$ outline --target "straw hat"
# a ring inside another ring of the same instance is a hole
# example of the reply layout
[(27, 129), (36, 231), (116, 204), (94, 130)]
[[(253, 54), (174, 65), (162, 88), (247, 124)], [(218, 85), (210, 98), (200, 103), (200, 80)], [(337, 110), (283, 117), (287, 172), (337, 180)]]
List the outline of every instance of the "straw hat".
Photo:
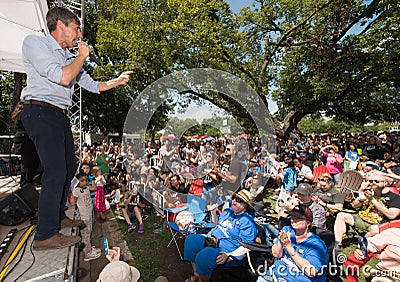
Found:
[(250, 209), (254, 209), (253, 204), (252, 198), (253, 198), (250, 192), (247, 190), (246, 190), (243, 189), (238, 192), (234, 194), (235, 196), (239, 197), (242, 201), (248, 205)]

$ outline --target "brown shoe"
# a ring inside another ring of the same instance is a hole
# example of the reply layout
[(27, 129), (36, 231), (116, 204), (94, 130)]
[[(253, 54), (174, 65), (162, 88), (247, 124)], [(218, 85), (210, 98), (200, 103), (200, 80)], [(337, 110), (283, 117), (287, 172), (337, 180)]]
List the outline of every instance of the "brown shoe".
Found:
[(81, 240), (81, 236), (67, 236), (59, 233), (45, 240), (39, 241), (38, 240), (34, 240), (33, 245), (33, 249), (37, 250), (53, 248), (62, 248), (66, 247), (71, 246), (77, 243)]
[(67, 217), (66, 217), (60, 222), (60, 226), (63, 227), (77, 227), (85, 225), (83, 224), (85, 223), (81, 220), (73, 220)]

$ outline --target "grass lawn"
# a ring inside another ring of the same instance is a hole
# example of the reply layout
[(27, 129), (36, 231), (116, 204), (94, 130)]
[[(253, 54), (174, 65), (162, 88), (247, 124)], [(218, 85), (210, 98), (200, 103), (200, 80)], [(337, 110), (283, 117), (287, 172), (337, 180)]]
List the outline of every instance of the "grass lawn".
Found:
[[(123, 220), (117, 219), (122, 235), (128, 246), (134, 259), (134, 266), (140, 270), (142, 280), (146, 282), (148, 281), (152, 281), (157, 277), (161, 275), (167, 276), (172, 282), (171, 277), (176, 277), (180, 275), (184, 275), (187, 276), (186, 272), (191, 271), (190, 264), (187, 262), (180, 260), (178, 253), (174, 245), (169, 248), (166, 247), (171, 239), (171, 232), (164, 232), (157, 234), (153, 234), (152, 230), (156, 229), (155, 224), (160, 222), (160, 217), (156, 216), (154, 209), (148, 218), (144, 220), (145, 231), (142, 235), (137, 233), (138, 223), (135, 219), (132, 223), (137, 226), (136, 229), (129, 233), (127, 231), (127, 223)], [(121, 213), (112, 207), (114, 214), (118, 215)], [(182, 244), (184, 240), (181, 240), (180, 244)], [(181, 252), (183, 249), (181, 245)]]

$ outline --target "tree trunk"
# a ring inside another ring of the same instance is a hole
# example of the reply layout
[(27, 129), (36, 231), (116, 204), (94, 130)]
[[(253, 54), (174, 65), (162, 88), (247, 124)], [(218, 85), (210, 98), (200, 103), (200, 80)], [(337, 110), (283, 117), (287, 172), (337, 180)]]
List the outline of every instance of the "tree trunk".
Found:
[(278, 138), (285, 139), (287, 139), (293, 135), (297, 137), (299, 137), (303, 136), (303, 133), (299, 130), (297, 126), (298, 124), (301, 120), (307, 113), (303, 111), (290, 111), (286, 116), (282, 123), (276, 118), (277, 117), (271, 116), (274, 123), (275, 128), (275, 132)]

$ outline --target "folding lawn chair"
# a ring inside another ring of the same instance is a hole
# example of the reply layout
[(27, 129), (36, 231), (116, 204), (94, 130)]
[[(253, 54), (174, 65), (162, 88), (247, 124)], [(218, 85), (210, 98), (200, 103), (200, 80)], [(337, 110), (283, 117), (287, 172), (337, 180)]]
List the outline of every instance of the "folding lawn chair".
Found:
[(342, 194), (345, 202), (349, 204), (350, 203), (357, 197), (358, 191), (361, 186), (363, 179), (362, 175), (358, 172), (353, 170), (349, 170), (344, 172), (340, 175), (338, 186), (339, 187)]
[(181, 238), (190, 234), (200, 233), (199, 231), (215, 227), (213, 223), (209, 223), (204, 221), (207, 215), (206, 206), (206, 200), (202, 198), (193, 195), (187, 194), (187, 210), (181, 211), (176, 215), (175, 221), (167, 221), (167, 225), (170, 229), (172, 237), (170, 241), (166, 247), (170, 247), (174, 242), (180, 257), (182, 261), (183, 258), (177, 242)]

